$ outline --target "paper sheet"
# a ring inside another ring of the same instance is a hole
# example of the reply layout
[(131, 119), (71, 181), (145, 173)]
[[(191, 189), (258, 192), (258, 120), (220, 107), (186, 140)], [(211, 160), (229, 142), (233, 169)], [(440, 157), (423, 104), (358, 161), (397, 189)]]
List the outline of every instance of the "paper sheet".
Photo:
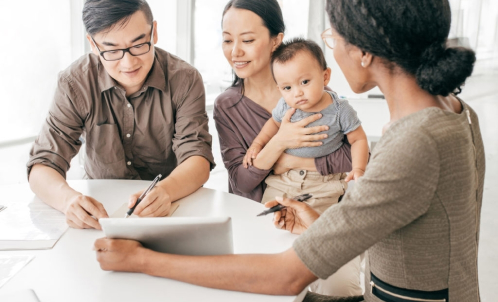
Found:
[(10, 279), (16, 274), (27, 264), (35, 257), (26, 255), (20, 256), (0, 255), (0, 288)]
[(0, 214), (0, 250), (37, 249), (44, 249), (52, 247), (68, 228), (64, 214), (56, 210), (35, 198), (29, 201), (23, 201), (13, 202), (4, 210)]
[(22, 290), (18, 290), (5, 293), (4, 292), (0, 292), (0, 301), (5, 302), (38, 302), (40, 301), (37, 296), (35, 292), (31, 289), (26, 289)]
[[(127, 206), (127, 203), (124, 203), (124, 204), (110, 216), (110, 218), (123, 218), (126, 216), (125, 215), (129, 209)], [(164, 217), (171, 217), (179, 206), (179, 204), (177, 203), (172, 203), (171, 206), (169, 214)], [(141, 218), (138, 216), (133, 214), (128, 218)]]

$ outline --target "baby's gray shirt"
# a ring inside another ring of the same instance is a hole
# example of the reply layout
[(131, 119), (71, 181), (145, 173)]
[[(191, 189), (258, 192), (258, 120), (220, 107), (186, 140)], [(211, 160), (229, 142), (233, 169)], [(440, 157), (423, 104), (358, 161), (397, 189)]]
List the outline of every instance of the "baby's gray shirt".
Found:
[[(305, 126), (310, 127), (325, 125), (329, 126), (329, 130), (318, 133), (321, 134), (325, 133), (329, 136), (323, 140), (323, 145), (316, 147), (304, 147), (293, 149), (287, 149), (285, 152), (291, 155), (308, 158), (314, 158), (324, 156), (334, 152), (342, 146), (344, 136), (350, 132), (356, 130), (361, 124), (356, 112), (346, 99), (339, 98), (335, 92), (328, 91), (334, 102), (320, 112), (307, 112), (297, 109), (291, 118), (291, 122), (296, 122), (315, 114), (322, 113), (322, 118)], [(285, 114), (290, 108), (282, 97), (272, 112), (272, 116), (277, 122), (281, 123)]]

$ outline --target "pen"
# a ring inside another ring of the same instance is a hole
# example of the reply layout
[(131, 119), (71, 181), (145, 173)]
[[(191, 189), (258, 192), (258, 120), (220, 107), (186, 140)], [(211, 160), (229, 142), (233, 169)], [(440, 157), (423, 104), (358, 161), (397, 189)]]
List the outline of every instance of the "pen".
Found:
[(128, 210), (127, 215), (126, 213), (125, 218), (127, 218), (132, 215), (136, 207), (155, 186), (162, 176), (160, 173), (153, 181), (149, 187), (144, 191), (138, 199), (134, 206)]
[[(262, 216), (278, 211), (286, 207), (284, 205), (279, 204), (275, 206), (267, 210), (266, 210), (256, 216)], [(306, 193), (306, 194), (299, 195), (292, 198), (293, 199), (301, 202), (307, 200), (313, 196), (314, 195), (310, 194)]]

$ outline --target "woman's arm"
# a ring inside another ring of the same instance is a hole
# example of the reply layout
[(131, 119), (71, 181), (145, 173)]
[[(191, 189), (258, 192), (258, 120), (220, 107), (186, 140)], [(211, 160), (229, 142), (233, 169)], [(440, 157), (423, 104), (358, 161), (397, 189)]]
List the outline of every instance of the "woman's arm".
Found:
[(313, 134), (328, 130), (328, 126), (318, 126), (305, 128), (307, 125), (321, 118), (322, 114), (316, 114), (294, 123), (289, 120), (296, 110), (292, 108), (287, 111), (283, 119), (278, 132), (259, 153), (256, 159), (253, 160), (253, 166), (254, 166), (260, 169), (271, 169), (285, 150), (289, 148), (310, 147), (319, 146), (323, 144), (320, 140), (326, 138), (328, 134)]
[(317, 279), (300, 260), (292, 248), (280, 254), (261, 254), (206, 256), (190, 256), (167, 254), (157, 252), (144, 248), (137, 241), (101, 238), (96, 241), (94, 247), (97, 252), (97, 260), (103, 270), (112, 271), (121, 271), (145, 273), (154, 276), (162, 277), (211, 288), (257, 293), (279, 295), (297, 295), (309, 284)]
[[(181, 281), (207, 287), (256, 293), (280, 295), (297, 295), (309, 284), (317, 279), (303, 264), (292, 248), (282, 253), (276, 254), (201, 256), (186, 256), (160, 253), (144, 248), (138, 241), (102, 238), (97, 240), (94, 245), (100, 265), (103, 270), (138, 272)], [(298, 234), (303, 233), (320, 215), (304, 203), (288, 199), (281, 199), (277, 201), (272, 201), (264, 205), (268, 208), (280, 203), (287, 207), (283, 211), (275, 213), (276, 222), (283, 221), (276, 227)]]
[(325, 139), (326, 134), (312, 134), (327, 130), (329, 126), (317, 126), (309, 128), (303, 128), (308, 124), (321, 118), (320, 114), (314, 115), (295, 123), (290, 123), (290, 118), (296, 109), (289, 109), (281, 123), (279, 131), (261, 151), (258, 156), (253, 162), (253, 166), (249, 166), (246, 170), (243, 165), (243, 159), (246, 153), (248, 147), (243, 144), (237, 136), (233, 129), (229, 126), (225, 119), (225, 115), (219, 107), (215, 106), (214, 115), (215, 124), (219, 135), (220, 145), (223, 160), (229, 174), (229, 178), (232, 185), (242, 192), (248, 193), (255, 189), (266, 177), (270, 172), (273, 166), (285, 149), (290, 148), (295, 148), (307, 146), (317, 146), (323, 143), (317, 140)]
[(229, 174), (229, 180), (232, 186), (245, 193), (249, 193), (262, 183), (271, 170), (269, 169), (259, 169), (251, 166), (246, 169), (242, 163), (248, 148), (227, 122), (226, 114), (222, 110), (222, 108), (215, 106), (213, 116), (218, 133), (222, 158), (225, 166)]

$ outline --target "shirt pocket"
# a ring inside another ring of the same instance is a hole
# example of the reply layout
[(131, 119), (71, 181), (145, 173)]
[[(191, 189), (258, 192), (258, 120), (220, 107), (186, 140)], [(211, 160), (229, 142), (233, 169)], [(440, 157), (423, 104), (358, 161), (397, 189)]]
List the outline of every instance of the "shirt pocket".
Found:
[(93, 127), (87, 137), (87, 154), (90, 160), (92, 160), (95, 164), (102, 163), (109, 164), (124, 161), (125, 157), (125, 154), (119, 131), (117, 124), (101, 124)]

